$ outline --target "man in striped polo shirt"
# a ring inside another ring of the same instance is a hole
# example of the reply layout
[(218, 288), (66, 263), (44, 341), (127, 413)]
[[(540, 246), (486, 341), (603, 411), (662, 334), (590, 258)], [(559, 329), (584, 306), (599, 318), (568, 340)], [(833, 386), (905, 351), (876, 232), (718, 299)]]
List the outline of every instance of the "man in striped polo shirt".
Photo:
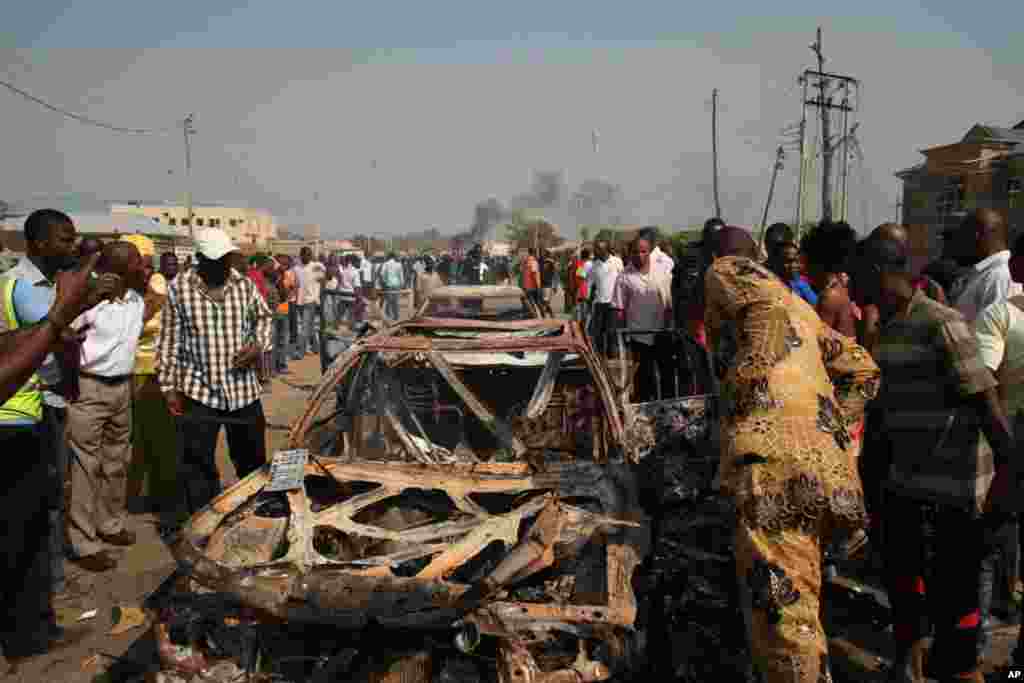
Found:
[(880, 324), (874, 354), (883, 376), (876, 406), (882, 422), (867, 432), (862, 460), (884, 468), (881, 508), (885, 533), (886, 586), (893, 609), (896, 681), (925, 681), (925, 638), (934, 625), (935, 638), (929, 659), (929, 676), (941, 680), (982, 681), (976, 647), (980, 634), (979, 588), (983, 562), (1009, 518), (1013, 490), (1011, 470), (1013, 439), (996, 391), (997, 381), (982, 360), (975, 336), (961, 314), (933, 300), (913, 286), (906, 249), (898, 240), (874, 237), (862, 244), (854, 271), (854, 290), (860, 302), (878, 305)]

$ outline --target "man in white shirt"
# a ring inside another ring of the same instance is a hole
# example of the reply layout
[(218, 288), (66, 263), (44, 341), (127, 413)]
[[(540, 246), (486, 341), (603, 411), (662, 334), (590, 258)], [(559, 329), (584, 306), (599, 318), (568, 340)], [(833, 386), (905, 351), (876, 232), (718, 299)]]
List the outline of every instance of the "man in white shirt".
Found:
[(595, 245), (596, 257), (587, 277), (587, 284), (591, 299), (592, 309), (589, 332), (599, 353), (603, 353), (607, 346), (607, 336), (613, 328), (614, 318), (614, 312), (612, 306), (612, 296), (619, 272), (610, 260), (609, 245), (607, 241), (598, 241)]
[(135, 543), (135, 534), (125, 528), (127, 471), (132, 456), (131, 435), (132, 380), (138, 343), (143, 328), (144, 299), (137, 293), (145, 288), (144, 262), (137, 248), (127, 241), (115, 241), (104, 247), (97, 271), (116, 274), (121, 280), (120, 289), (113, 297), (80, 316), (74, 326), (86, 334), (81, 349), (79, 400), (68, 405), (67, 433), (72, 455), (68, 537), (71, 553), (88, 568), (97, 571), (113, 568), (118, 562), (103, 545), (129, 546)]
[(404, 286), (404, 268), (397, 258), (396, 254), (392, 252), (385, 263), (379, 268), (377, 276), (378, 285), (383, 292), (384, 302), (384, 318), (393, 322), (397, 321), (399, 317), (399, 303), (400, 291)]
[[(1011, 253), (1008, 247), (1008, 233), (1006, 223), (999, 213), (991, 209), (977, 209), (967, 216), (952, 236), (954, 245), (950, 251), (960, 265), (971, 270), (954, 284), (951, 300), (968, 323), (974, 323), (982, 312), (994, 304), (1003, 302), (1023, 292), (1021, 285), (1013, 281), (1009, 268)], [(984, 557), (981, 579), (979, 604), (983, 625), (989, 620), (999, 562), (1004, 558), (1020, 554), (1015, 543), (1008, 541), (1001, 552)], [(979, 643), (979, 657), (984, 658), (991, 642), (986, 628)], [(985, 324), (990, 327), (996, 323), (990, 318)]]
[[(981, 311), (975, 321), (975, 331), (981, 360), (994, 375), (999, 384), (998, 391), (1007, 418), (1018, 435), (1024, 427), (1024, 296), (1017, 295), (1006, 300), (998, 301)], [(1018, 666), (1024, 665), (1024, 628), (1017, 640), (1017, 646), (1011, 657), (1011, 665)], [(1008, 558), (1009, 570), (1006, 575), (1014, 582), (1020, 571), (1019, 545), (1015, 558)]]
[(339, 324), (344, 318), (346, 314), (350, 315), (353, 323), (357, 322), (355, 312), (356, 294), (360, 287), (360, 271), (356, 269), (353, 263), (354, 257), (343, 256), (338, 276), (338, 289), (340, 293)]
[(999, 213), (991, 209), (978, 209), (966, 217), (960, 227), (953, 235), (954, 243), (953, 254), (961, 266), (969, 267), (970, 271), (954, 285), (951, 299), (955, 307), (969, 323), (974, 321), (980, 312), (997, 301), (1003, 301), (1024, 291), (1019, 283), (1013, 282), (1009, 268), (1011, 253), (1008, 247), (1008, 235), (1006, 223)]
[(369, 256), (366, 256), (361, 259), (360, 269), (361, 283), (365, 290), (373, 287), (373, 275), (374, 269), (373, 264)]
[(297, 303), (299, 310), (299, 333), (298, 354), (315, 354), (320, 351), (317, 343), (316, 320), (317, 312), (320, 306), (320, 296), (322, 284), (326, 278), (326, 269), (323, 264), (313, 259), (311, 247), (303, 247), (300, 252), (301, 263)]

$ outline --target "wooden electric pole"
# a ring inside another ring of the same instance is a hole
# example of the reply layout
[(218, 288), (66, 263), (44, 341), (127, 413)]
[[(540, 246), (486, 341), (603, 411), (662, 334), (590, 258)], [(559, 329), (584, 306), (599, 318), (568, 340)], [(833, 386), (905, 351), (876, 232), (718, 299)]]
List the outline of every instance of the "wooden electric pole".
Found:
[(722, 214), (719, 196), (719, 180), (718, 165), (717, 142), (717, 106), (718, 90), (713, 88), (712, 99), (712, 136), (713, 158), (713, 189), (715, 209), (715, 217), (720, 218)]
[[(831, 165), (833, 149), (831, 143), (831, 113), (825, 103), (831, 104), (831, 98), (826, 96), (830, 81), (823, 77), (819, 77), (818, 82), (819, 93), (818, 98), (818, 104), (821, 121), (822, 149), (822, 220), (830, 220), (832, 216), (832, 208), (831, 197), (832, 193), (831, 182)], [(818, 69), (819, 74), (824, 72), (824, 58), (822, 50), (822, 32), (819, 26), (816, 36), (816, 42), (810, 47), (817, 57)]]
[(808, 81), (806, 75), (802, 75), (798, 80), (798, 84), (802, 87), (801, 108), (801, 120), (799, 130), (800, 139), (799, 143), (800, 159), (796, 216), (794, 229), (799, 240), (805, 216), (806, 188), (810, 165), (807, 158), (809, 147), (807, 143), (807, 101)]
[(785, 157), (784, 148), (781, 146), (777, 149), (775, 161), (773, 165), (768, 195), (764, 210), (760, 232), (759, 243), (763, 248), (764, 238), (770, 207), (773, 199), (774, 191), (778, 173), (783, 167), (783, 162)]

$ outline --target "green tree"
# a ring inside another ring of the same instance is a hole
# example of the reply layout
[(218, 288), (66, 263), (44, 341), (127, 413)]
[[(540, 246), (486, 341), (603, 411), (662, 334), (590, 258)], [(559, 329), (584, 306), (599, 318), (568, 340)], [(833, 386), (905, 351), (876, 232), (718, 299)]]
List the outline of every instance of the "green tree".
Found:
[(585, 242), (590, 240), (591, 230), (589, 226), (582, 226), (579, 230), (581, 241)]
[(534, 247), (536, 245), (543, 249), (547, 249), (562, 243), (565, 240), (558, 235), (554, 225), (544, 219), (533, 217), (524, 211), (517, 211), (505, 225), (505, 234), (507, 239), (514, 244), (517, 249)]

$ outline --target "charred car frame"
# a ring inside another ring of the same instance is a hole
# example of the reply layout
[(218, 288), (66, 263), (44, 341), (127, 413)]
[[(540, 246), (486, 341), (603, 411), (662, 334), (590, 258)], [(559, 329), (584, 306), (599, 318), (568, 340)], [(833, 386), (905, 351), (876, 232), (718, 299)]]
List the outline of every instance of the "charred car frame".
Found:
[(448, 630), (459, 650), (471, 653), (483, 640), (492, 639), (498, 680), (508, 683), (552, 683), (605, 680), (635, 666), (638, 605), (634, 590), (635, 572), (651, 551), (651, 516), (660, 508), (640, 499), (647, 479), (640, 461), (659, 462), (656, 451), (697, 448), (709, 436), (712, 413), (707, 396), (694, 394), (643, 404), (629, 404), (630, 370), (599, 357), (576, 322), (533, 320), (510, 323), (419, 318), (357, 341), (331, 364), (290, 435), (290, 447), (309, 451), (301, 488), (268, 494), (269, 467), (251, 474), (193, 516), (172, 544), (174, 554), (193, 591), (218, 594), (268, 619), (360, 629), (369, 625), (408, 630)]

